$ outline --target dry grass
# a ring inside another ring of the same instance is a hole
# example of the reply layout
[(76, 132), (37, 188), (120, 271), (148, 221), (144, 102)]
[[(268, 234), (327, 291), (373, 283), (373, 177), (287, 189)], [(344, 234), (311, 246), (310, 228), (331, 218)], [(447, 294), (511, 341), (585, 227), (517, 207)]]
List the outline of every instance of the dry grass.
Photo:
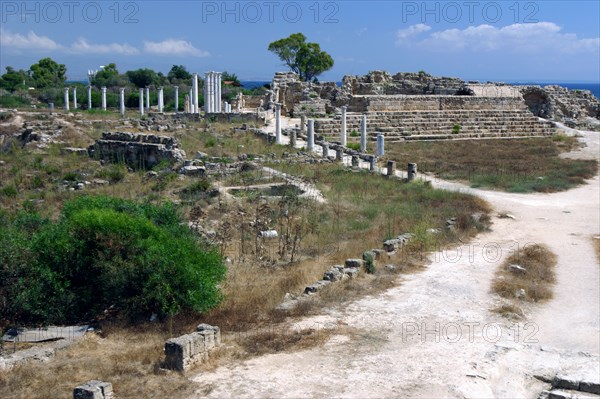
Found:
[(406, 162), (417, 162), (419, 171), (433, 173), (437, 176), (446, 179), (467, 181), (474, 187), (495, 188), (511, 192), (549, 192), (562, 191), (581, 184), (598, 173), (598, 163), (594, 160), (560, 159), (559, 154), (576, 148), (579, 144), (576, 138), (562, 135), (556, 135), (552, 137), (503, 140), (464, 140), (437, 142), (416, 142), (394, 143), (386, 147), (386, 155), (391, 159)]
[(53, 359), (46, 363), (32, 362), (20, 365), (9, 371), (0, 372), (0, 397), (7, 399), (25, 398), (30, 399), (63, 398), (70, 397), (75, 386), (92, 379), (97, 379), (111, 382), (119, 398), (153, 398), (182, 397), (191, 392), (191, 385), (185, 377), (177, 373), (166, 373), (159, 370), (159, 362), (162, 357), (162, 349), (167, 336), (151, 326), (147, 326), (149, 331), (116, 330), (104, 338), (96, 334), (89, 334), (69, 348), (58, 352)]
[[(531, 302), (542, 302), (552, 298), (552, 286), (555, 282), (555, 267), (557, 262), (556, 257), (547, 247), (539, 244), (535, 244), (527, 247), (512, 254), (498, 269), (492, 284), (492, 290), (502, 297), (510, 299), (519, 299)], [(525, 270), (520, 270), (512, 265), (517, 265)]]
[(492, 312), (498, 313), (504, 317), (513, 320), (519, 320), (523, 319), (524, 315), (523, 309), (518, 305), (514, 303), (504, 303), (492, 309)]

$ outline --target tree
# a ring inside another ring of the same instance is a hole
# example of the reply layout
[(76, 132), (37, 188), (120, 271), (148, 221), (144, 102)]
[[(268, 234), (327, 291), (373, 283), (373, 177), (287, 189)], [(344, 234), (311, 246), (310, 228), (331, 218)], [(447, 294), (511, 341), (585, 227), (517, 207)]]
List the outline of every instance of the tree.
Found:
[(31, 73), (31, 77), (36, 88), (43, 88), (63, 85), (66, 80), (66, 66), (63, 64), (59, 64), (50, 58), (43, 58), (38, 63), (31, 65), (30, 69)]
[(320, 46), (316, 43), (306, 43), (306, 37), (301, 33), (295, 33), (286, 38), (278, 40), (269, 44), (268, 49), (279, 57), (291, 70), (299, 75), (302, 80), (307, 81), (311, 80), (320, 74), (332, 68), (334, 64), (332, 57), (324, 51), (321, 51)]
[(156, 72), (152, 70), (147, 68), (142, 68), (144, 69), (140, 69), (132, 71), (127, 71), (126, 75), (131, 83), (133, 83), (136, 87), (141, 88), (154, 84), (158, 81), (158, 76)]
[(186, 68), (182, 65), (173, 65), (167, 76), (170, 82), (174, 83), (178, 81), (190, 81), (192, 77), (192, 74), (188, 72)]
[(115, 63), (110, 63), (106, 66), (104, 66), (102, 70), (98, 71), (96, 75), (92, 81), (92, 85), (93, 85), (99, 88), (102, 87), (112, 87), (125, 86), (127, 83), (127, 78), (124, 76), (119, 74), (119, 72)]
[(239, 80), (239, 79), (235, 73), (230, 73), (226, 71), (225, 70), (222, 74), (222, 81), (225, 82), (231, 82), (232, 85), (238, 87), (242, 86)]
[(27, 72), (21, 69), (17, 71), (10, 66), (6, 66), (6, 73), (0, 77), (0, 87), (9, 91), (13, 92), (19, 89), (26, 89), (27, 85), (30, 80), (30, 78)]

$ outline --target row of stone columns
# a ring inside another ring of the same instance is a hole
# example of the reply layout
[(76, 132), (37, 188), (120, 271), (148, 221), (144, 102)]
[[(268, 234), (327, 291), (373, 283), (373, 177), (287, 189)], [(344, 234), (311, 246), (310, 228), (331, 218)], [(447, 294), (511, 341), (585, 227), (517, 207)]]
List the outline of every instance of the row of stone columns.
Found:
[[(231, 104), (227, 103), (221, 104), (221, 79), (222, 73), (218, 72), (207, 72), (205, 82), (205, 112), (210, 113), (231, 112)], [(199, 113), (198, 82), (198, 74), (193, 72), (192, 83), (192, 87), (190, 88), (188, 105), (184, 111), (191, 113)], [(164, 105), (163, 87), (158, 88), (158, 111), (163, 113)], [(179, 112), (179, 86), (173, 86), (175, 91), (175, 105), (174, 103), (175, 112)], [(64, 88), (64, 106), (66, 111), (69, 111), (69, 88)], [(150, 109), (150, 88), (146, 86), (145, 91), (146, 102), (145, 107), (147, 113)], [(144, 114), (144, 89), (140, 89), (139, 93), (140, 97), (140, 115)], [(106, 111), (106, 87), (102, 87), (102, 110)], [(92, 109), (91, 92), (91, 86), (88, 86), (88, 109)], [(73, 108), (77, 109), (76, 87), (73, 90)], [(120, 93), (123, 95), (123, 88)]]
[(222, 73), (210, 71), (205, 73), (204, 91), (205, 105), (205, 113), (221, 113), (221, 81)]

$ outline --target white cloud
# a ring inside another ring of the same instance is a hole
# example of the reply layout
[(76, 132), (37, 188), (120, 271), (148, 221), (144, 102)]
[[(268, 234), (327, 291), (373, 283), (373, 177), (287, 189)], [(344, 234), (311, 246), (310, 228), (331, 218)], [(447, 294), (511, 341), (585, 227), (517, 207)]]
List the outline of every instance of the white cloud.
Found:
[(31, 31), (24, 35), (17, 33), (13, 33), (2, 28), (0, 28), (0, 46), (10, 48), (21, 50), (57, 50), (62, 48), (62, 46), (46, 36), (38, 36), (35, 32)]
[(210, 56), (208, 52), (196, 48), (188, 41), (173, 39), (166, 39), (166, 40), (159, 42), (144, 41), (144, 52), (152, 54), (163, 55), (191, 56), (200, 57)]
[(136, 48), (127, 44), (112, 43), (108, 44), (96, 44), (88, 42), (85, 38), (80, 38), (70, 46), (70, 51), (79, 54), (110, 54), (131, 55), (135, 55), (141, 52)]
[(410, 45), (412, 39), (413, 39), (421, 33), (426, 32), (432, 29), (430, 26), (420, 23), (421, 24), (412, 25), (407, 28), (398, 30), (396, 36), (396, 45), (400, 46), (405, 45)]
[[(485, 24), (477, 26), (470, 26), (464, 29), (450, 29), (431, 33), (424, 39), (416, 43), (423, 48), (445, 51), (456, 51), (468, 49), (474, 51), (496, 51), (537, 54), (544, 52), (579, 53), (600, 52), (600, 38), (591, 38), (581, 39), (572, 33), (563, 33), (561, 27), (551, 22), (537, 22), (539, 23), (516, 24), (508, 25), (500, 28)], [(426, 25), (418, 24), (398, 32), (398, 39), (395, 43), (399, 46), (405, 46), (409, 44), (408, 39), (423, 31)]]

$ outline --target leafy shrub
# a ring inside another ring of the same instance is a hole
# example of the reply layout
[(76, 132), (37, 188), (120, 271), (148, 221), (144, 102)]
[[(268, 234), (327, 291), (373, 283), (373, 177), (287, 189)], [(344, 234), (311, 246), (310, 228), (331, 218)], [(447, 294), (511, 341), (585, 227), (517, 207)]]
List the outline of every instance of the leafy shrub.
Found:
[(359, 137), (359, 133), (355, 130), (351, 130), (353, 131), (349, 134), (350, 136), (351, 137)]
[(371, 274), (375, 273), (376, 270), (374, 256), (370, 253), (365, 253), (364, 257), (364, 261), (365, 269), (367, 273)]
[(360, 151), (361, 147), (360, 143), (347, 143), (346, 147), (353, 150)]
[(108, 309), (115, 309), (130, 317), (145, 316), (153, 313), (174, 315), (183, 310), (205, 311), (217, 305), (222, 298), (217, 285), (225, 277), (225, 268), (218, 251), (206, 244), (199, 243), (188, 228), (182, 224), (173, 204), (154, 205), (111, 198), (89, 196), (66, 202), (58, 222), (52, 222), (30, 213), (20, 212), (13, 217), (3, 216), (8, 221), (0, 226), (0, 308), (3, 319), (23, 323), (69, 323), (93, 319)]
[(452, 134), (459, 134), (461, 130), (461, 125), (457, 124), (455, 124), (452, 129)]

